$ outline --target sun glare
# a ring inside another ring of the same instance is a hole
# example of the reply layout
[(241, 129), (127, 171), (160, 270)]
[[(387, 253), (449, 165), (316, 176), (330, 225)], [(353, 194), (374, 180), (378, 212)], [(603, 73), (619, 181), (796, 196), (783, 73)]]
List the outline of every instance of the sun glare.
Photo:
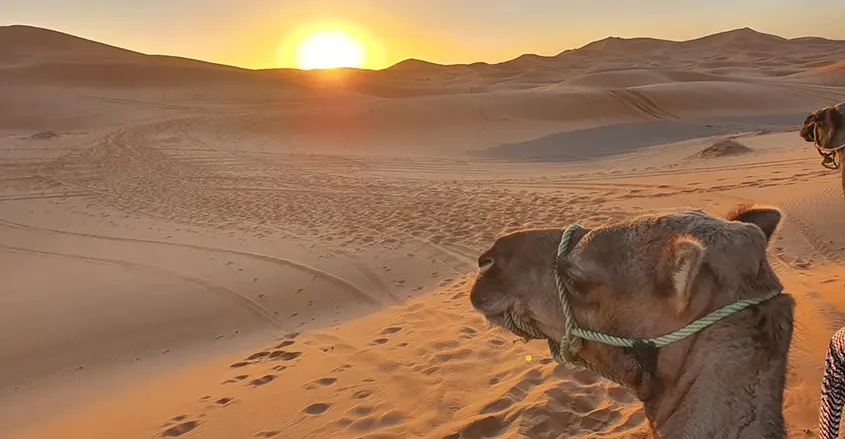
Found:
[(340, 30), (319, 30), (310, 34), (301, 42), (296, 51), (296, 63), (299, 68), (307, 70), (345, 67), (362, 68), (366, 63), (366, 51), (362, 42), (347, 32)]

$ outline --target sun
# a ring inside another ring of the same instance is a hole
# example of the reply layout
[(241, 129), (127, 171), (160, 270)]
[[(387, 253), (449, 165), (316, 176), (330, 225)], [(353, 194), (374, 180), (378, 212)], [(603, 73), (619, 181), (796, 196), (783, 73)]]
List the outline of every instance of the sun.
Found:
[(361, 68), (367, 63), (366, 51), (363, 43), (349, 33), (342, 30), (318, 30), (308, 35), (297, 47), (295, 61), (298, 67), (305, 70), (346, 67)]

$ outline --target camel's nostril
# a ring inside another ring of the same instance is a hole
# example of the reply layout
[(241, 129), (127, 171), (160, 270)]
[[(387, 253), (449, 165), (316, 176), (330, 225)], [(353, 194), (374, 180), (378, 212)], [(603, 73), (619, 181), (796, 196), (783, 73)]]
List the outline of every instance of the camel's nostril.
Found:
[(482, 273), (483, 273), (490, 269), (494, 264), (494, 263), (493, 259), (489, 257), (484, 256), (480, 258), (479, 259), (479, 268)]

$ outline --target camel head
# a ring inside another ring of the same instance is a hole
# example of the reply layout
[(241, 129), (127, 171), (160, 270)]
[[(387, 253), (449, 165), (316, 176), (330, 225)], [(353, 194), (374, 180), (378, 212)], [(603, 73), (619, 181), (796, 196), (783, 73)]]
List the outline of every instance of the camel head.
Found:
[(845, 145), (845, 102), (832, 106), (828, 106), (813, 112), (807, 116), (800, 131), (800, 135), (806, 142), (813, 142), (823, 148), (834, 148), (838, 146)]
[[(479, 272), (470, 293), (472, 307), (494, 325), (504, 326), (505, 315), (511, 312), (553, 341), (564, 338), (566, 321), (555, 280), (554, 268), (556, 263), (575, 322), (581, 328), (605, 334), (642, 340), (669, 334), (723, 306), (742, 300), (761, 297), (783, 288), (767, 259), (766, 248), (783, 215), (776, 207), (738, 206), (724, 218), (714, 217), (696, 209), (645, 215), (595, 228), (577, 230), (555, 263), (563, 229), (522, 230), (501, 236), (479, 258)], [(759, 371), (772, 369), (773, 404), (781, 400), (786, 367), (786, 356), (791, 338), (793, 298), (781, 295), (725, 319), (691, 337), (652, 351), (655, 358), (645, 360), (633, 350), (586, 340), (579, 356), (634, 390), (646, 404), (648, 416), (666, 423), (682, 402), (669, 403), (672, 387), (724, 379), (725, 375), (739, 380), (749, 371), (756, 373), (747, 377), (754, 384)], [(648, 399), (663, 401), (661, 406), (648, 407)], [(733, 392), (736, 383), (725, 383), (724, 392)], [(728, 348), (724, 343), (732, 337), (737, 341)], [(676, 393), (688, 396), (689, 385)], [(707, 403), (708, 411), (721, 404)], [(721, 391), (710, 389), (707, 394), (716, 395)], [(766, 425), (778, 425), (778, 418)], [(701, 376), (713, 373), (712, 379)]]

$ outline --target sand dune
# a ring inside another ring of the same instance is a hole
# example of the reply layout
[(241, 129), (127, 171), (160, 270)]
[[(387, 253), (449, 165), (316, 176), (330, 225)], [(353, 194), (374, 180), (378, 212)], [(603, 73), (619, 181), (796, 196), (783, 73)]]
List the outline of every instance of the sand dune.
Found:
[(845, 86), (845, 61), (840, 61), (825, 65), (801, 72), (790, 75), (791, 78), (795, 78), (805, 83), (840, 87)]
[(535, 226), (594, 225), (658, 209), (693, 205), (719, 215), (745, 200), (774, 204), (787, 214), (768, 255), (798, 306), (785, 410), (792, 439), (814, 433), (824, 351), (829, 335), (845, 323), (842, 260), (845, 243), (837, 222), (845, 213), (839, 182), (795, 132), (808, 111), (845, 99), (841, 76), (845, 42), (811, 38), (786, 39), (742, 29), (688, 41), (608, 38), (553, 56), (525, 55), (505, 63), (444, 66), (412, 59), (380, 71), (249, 70), (172, 57), (146, 55), (47, 30), (18, 26), (0, 29), (0, 261), (5, 288), (0, 301), (0, 435), (5, 438), (224, 438), (245, 437), (324, 438), (645, 437), (646, 421), (636, 396), (591, 374), (551, 362), (543, 343), (515, 344), (503, 331), (490, 329), (470, 307), (466, 291), (480, 254), (499, 233)]

